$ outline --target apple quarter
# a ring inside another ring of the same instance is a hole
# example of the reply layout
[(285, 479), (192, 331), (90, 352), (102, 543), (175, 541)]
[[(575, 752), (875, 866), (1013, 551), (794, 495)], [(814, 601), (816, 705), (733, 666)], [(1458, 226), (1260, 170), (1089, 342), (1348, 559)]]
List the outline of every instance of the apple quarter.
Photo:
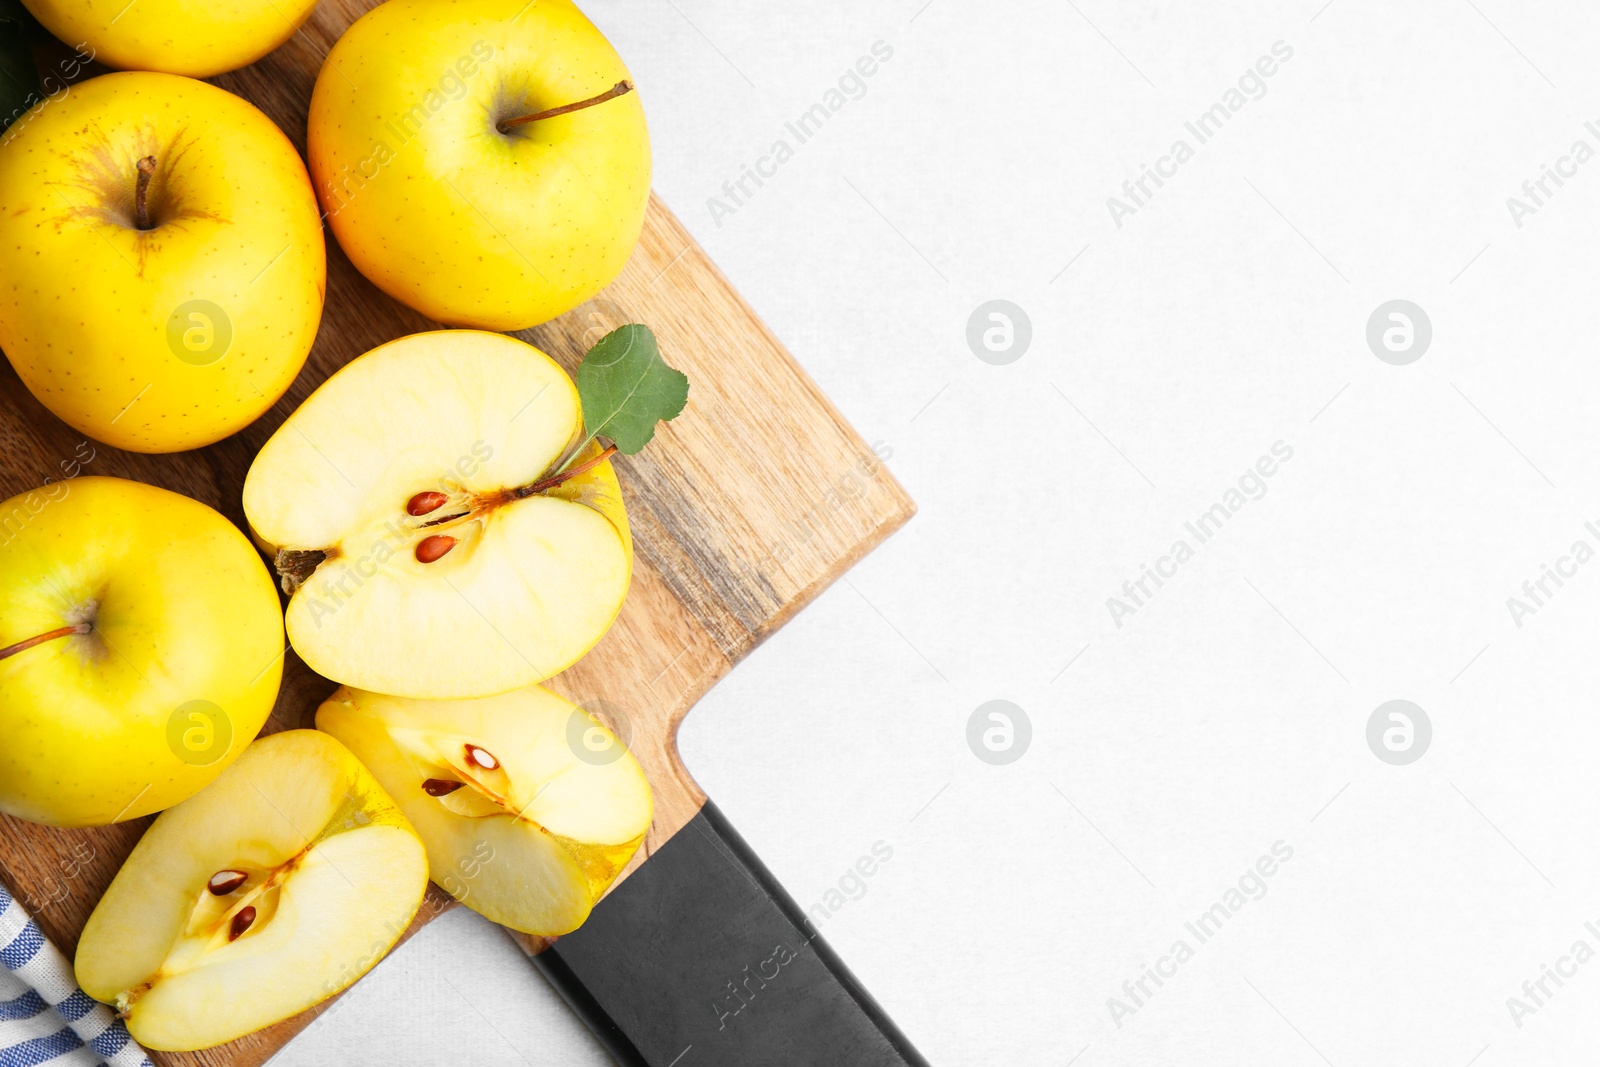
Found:
[(348, 986), (378, 962), (403, 934), (420, 905), (427, 885), (425, 852), (413, 829), (370, 773), (337, 740), (316, 730), (292, 730), (258, 740), (211, 786), (159, 816), (134, 849), (87, 922), (75, 953), (78, 984), (91, 996), (116, 1005), (137, 1041), (159, 1050), (191, 1050), (220, 1044), (302, 1011)]
[(651, 823), (653, 806), (649, 785), (637, 761), (616, 736), (585, 710), (540, 687), (532, 686), (500, 695), (466, 700), (439, 701), (397, 698), (342, 687), (317, 710), (317, 727), (338, 737), (368, 767), (415, 827), (427, 850), (433, 880), (463, 904), (501, 925), (537, 936), (558, 936), (575, 930), (633, 856)]

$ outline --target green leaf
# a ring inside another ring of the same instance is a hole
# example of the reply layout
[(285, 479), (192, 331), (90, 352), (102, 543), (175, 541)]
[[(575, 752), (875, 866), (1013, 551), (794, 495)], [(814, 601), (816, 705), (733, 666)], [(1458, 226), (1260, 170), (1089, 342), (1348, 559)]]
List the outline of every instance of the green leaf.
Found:
[(18, 0), (0, 0), (0, 131), (6, 129), (43, 95), (39, 74), (28, 42), (37, 34), (38, 26)]
[(667, 365), (660, 354), (655, 336), (647, 326), (630, 323), (606, 335), (588, 351), (575, 377), (580, 397), (588, 441), (601, 436), (609, 438), (623, 454), (636, 454), (653, 438), (657, 422), (670, 421), (682, 412), (688, 398), (689, 384), (687, 376)]

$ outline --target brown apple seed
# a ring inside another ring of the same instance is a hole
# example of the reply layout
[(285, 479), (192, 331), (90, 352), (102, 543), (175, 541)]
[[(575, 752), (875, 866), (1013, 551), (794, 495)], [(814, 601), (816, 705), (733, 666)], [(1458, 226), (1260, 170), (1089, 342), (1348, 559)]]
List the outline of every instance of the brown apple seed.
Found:
[(230, 925), (228, 939), (230, 943), (234, 941), (248, 930), (255, 920), (257, 913), (255, 906), (246, 906), (236, 913)]
[(241, 886), (248, 880), (248, 873), (242, 870), (226, 869), (216, 873), (208, 880), (207, 888), (210, 893), (216, 896), (228, 895)]
[(414, 517), (428, 514), (440, 508), (448, 501), (448, 497), (443, 493), (435, 491), (424, 491), (416, 494), (407, 501), (406, 509), (407, 513)]
[(420, 562), (425, 564), (433, 562), (441, 558), (456, 545), (457, 539), (451, 536), (439, 534), (429, 536), (420, 541), (415, 550), (415, 558)]
[(462, 787), (465, 783), (459, 781), (431, 778), (422, 782), (422, 789), (429, 795), (435, 797), (442, 797), (451, 793)]

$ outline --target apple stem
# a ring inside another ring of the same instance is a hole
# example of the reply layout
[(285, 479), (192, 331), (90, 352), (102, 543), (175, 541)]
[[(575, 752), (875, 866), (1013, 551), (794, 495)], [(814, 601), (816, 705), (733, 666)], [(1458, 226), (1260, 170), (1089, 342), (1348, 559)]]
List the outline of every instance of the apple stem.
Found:
[(593, 468), (608, 459), (619, 451), (615, 445), (609, 445), (597, 455), (590, 459), (542, 480), (512, 491), (512, 498), (520, 499), (551, 489)]
[(148, 213), (148, 189), (157, 164), (156, 158), (152, 155), (140, 159), (136, 165), (137, 174), (135, 196), (135, 222), (138, 230), (147, 231), (156, 228)]
[(41, 644), (64, 636), (88, 634), (93, 626), (88, 622), (81, 622), (50, 631), (0, 649), (0, 660), (4, 659)]
[(634, 89), (632, 82), (625, 79), (604, 92), (584, 100), (503, 121), (498, 124), (498, 132), (505, 133), (518, 126), (549, 118), (567, 114), (596, 105), (626, 94)]

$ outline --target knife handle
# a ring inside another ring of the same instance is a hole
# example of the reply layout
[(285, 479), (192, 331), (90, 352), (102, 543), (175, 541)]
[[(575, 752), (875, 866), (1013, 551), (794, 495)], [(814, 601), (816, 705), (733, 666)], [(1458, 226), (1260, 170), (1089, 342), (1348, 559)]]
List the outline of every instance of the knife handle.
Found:
[(580, 930), (551, 942), (533, 958), (541, 971), (623, 1067), (928, 1067), (927, 1063), (811, 925), (806, 916), (709, 799), (697, 814), (600, 903)]

